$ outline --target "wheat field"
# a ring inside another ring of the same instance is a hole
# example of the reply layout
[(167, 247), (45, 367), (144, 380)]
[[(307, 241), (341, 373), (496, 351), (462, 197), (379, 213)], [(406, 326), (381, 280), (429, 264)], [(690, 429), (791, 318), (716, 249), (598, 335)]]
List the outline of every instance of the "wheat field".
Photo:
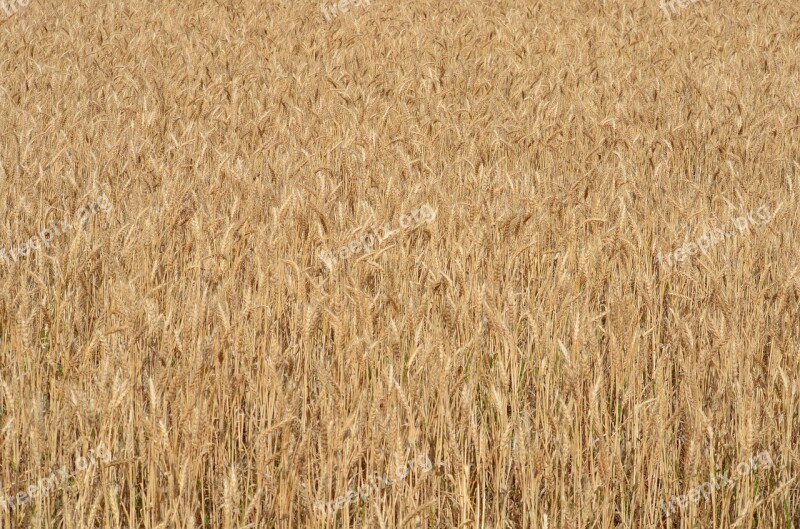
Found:
[(4, 0), (0, 9), (0, 528), (234, 528), (481, 529), (530, 528), (800, 528), (800, 215), (800, 6), (793, 0), (617, 1), (535, 0), (360, 2), (247, 0), (163, 2)]

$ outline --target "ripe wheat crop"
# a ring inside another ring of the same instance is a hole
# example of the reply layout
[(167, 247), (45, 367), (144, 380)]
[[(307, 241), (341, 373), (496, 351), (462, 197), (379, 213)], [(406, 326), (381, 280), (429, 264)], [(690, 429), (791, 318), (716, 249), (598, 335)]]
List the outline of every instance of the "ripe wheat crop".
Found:
[[(666, 16), (658, 1), (474, 1), (336, 2), (336, 16), (323, 17), (320, 1), (161, 2), (9, 0), (0, 14), (0, 249), (0, 400), (0, 528), (485, 529), (739, 528), (800, 529), (800, 208), (800, 13), (792, 0), (685, 2)], [(401, 218), (429, 204), (436, 218), (412, 218), (389, 240), (368, 239), (375, 226)], [(81, 226), (47, 237), (45, 232), (101, 197), (111, 206), (86, 214)], [(72, 471), (74, 456), (107, 447), (87, 471)], [(38, 483), (63, 466), (73, 472), (41, 494)], [(421, 457), (430, 463), (400, 476), (390, 474)], [(702, 239), (713, 227), (725, 227), (736, 237)], [(319, 252), (340, 252), (334, 267)], [(755, 213), (767, 204), (768, 223)]]

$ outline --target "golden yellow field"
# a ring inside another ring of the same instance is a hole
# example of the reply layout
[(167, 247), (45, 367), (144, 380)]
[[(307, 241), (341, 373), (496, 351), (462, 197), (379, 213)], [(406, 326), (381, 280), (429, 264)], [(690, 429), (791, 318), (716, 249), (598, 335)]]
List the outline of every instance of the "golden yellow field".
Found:
[(800, 7), (796, 0), (613, 1), (541, 0), (435, 1), (233, 1), (5, 0), (0, 10), (0, 529), (187, 528), (534, 529), (686, 528), (800, 528)]

